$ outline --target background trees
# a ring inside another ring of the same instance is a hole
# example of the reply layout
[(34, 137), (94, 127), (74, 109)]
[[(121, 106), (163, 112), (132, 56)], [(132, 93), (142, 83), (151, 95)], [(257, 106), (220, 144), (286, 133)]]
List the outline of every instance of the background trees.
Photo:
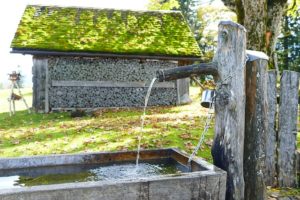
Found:
[(280, 34), (277, 45), (276, 46), (278, 57), (278, 63), (280, 71), (285, 70), (291, 70), (300, 72), (300, 0), (296, 0), (295, 5), (292, 4), (288, 10), (288, 11), (284, 17), (283, 17), (281, 34)]
[[(230, 19), (239, 23), (245, 26), (247, 30), (247, 49), (266, 52), (270, 58), (269, 68), (275, 68), (274, 58), (278, 59), (278, 66), (281, 71), (285, 69), (295, 70), (300, 72), (300, 26), (300, 0), (291, 0), (288, 8), (288, 0), (221, 0), (227, 8), (220, 6), (213, 6), (215, 2), (221, 1), (219, 0), (205, 0), (206, 4), (204, 4), (204, 0), (150, 0), (149, 9), (156, 10), (166, 9), (169, 10), (181, 10), (188, 22), (202, 52), (202, 61), (209, 61), (213, 56), (216, 43), (216, 36), (217, 32), (216, 25), (221, 19)], [(235, 12), (236, 17), (231, 11)]]

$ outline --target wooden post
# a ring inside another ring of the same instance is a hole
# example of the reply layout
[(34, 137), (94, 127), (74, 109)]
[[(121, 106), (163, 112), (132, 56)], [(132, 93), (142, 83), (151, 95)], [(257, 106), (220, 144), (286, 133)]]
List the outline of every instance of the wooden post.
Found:
[(219, 23), (218, 38), (218, 45), (216, 55), (214, 60), (217, 64), (219, 75), (217, 84), (222, 84), (216, 91), (216, 95), (215, 111), (216, 115), (215, 124), (215, 136), (212, 149), (213, 160), (215, 165), (227, 171), (227, 181), (226, 200), (240, 200), (244, 199), (243, 157), (245, 122), (245, 76), (246, 44), (246, 31), (244, 27), (235, 23), (227, 21), (223, 21)]
[(275, 70), (273, 70), (268, 72), (268, 82), (267, 86), (268, 104), (268, 129), (266, 137), (266, 162), (265, 181), (266, 185), (271, 186), (276, 186), (277, 183), (276, 178), (277, 177), (276, 168), (277, 154), (276, 156), (277, 140), (276, 124), (277, 102), (277, 92), (276, 85), (277, 75)]
[(264, 177), (265, 167), (266, 141), (266, 136), (268, 128), (267, 102), (267, 69), (268, 61), (263, 58), (268, 56), (258, 56), (263, 52), (251, 52), (253, 53), (248, 54), (249, 60), (246, 66), (246, 92), (245, 125), (244, 155), (244, 169), (245, 191), (245, 200), (261, 200), (266, 199), (266, 189)]
[(48, 59), (45, 63), (45, 113), (49, 113), (50, 109), (49, 111), (49, 78), (48, 63)]
[(279, 141), (278, 146), (278, 183), (280, 187), (297, 187), (296, 161), (296, 147), (297, 125), (298, 103), (299, 77), (297, 72), (287, 71), (283, 71), (281, 79), (280, 99), (279, 112), (279, 127), (278, 137)]

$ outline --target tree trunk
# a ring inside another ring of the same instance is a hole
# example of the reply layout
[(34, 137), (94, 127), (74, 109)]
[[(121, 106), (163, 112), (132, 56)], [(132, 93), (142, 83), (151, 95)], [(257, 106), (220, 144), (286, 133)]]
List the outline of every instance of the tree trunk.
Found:
[(275, 46), (278, 36), (280, 32), (280, 27), (281, 20), (285, 10), (284, 9), (287, 4), (287, 0), (255, 0), (257, 1), (249, 0), (222, 0), (225, 5), (236, 12), (238, 21), (238, 23), (244, 25), (247, 30), (247, 49), (266, 52), (271, 59), (269, 63), (269, 67), (273, 68), (273, 63), (272, 59), (273, 57), (273, 53), (275, 50)]

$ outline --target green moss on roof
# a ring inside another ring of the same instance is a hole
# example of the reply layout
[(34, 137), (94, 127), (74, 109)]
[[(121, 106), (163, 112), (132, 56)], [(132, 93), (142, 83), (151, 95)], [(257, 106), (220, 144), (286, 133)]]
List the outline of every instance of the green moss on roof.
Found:
[(185, 20), (180, 12), (137, 11), (102, 9), (94, 9), (67, 7), (41, 6), (36, 6), (28, 5), (20, 22), (11, 45), (13, 49), (58, 51), (69, 52), (88, 52), (126, 54), (151, 55), (180, 56), (195, 57), (200, 55), (200, 50)]

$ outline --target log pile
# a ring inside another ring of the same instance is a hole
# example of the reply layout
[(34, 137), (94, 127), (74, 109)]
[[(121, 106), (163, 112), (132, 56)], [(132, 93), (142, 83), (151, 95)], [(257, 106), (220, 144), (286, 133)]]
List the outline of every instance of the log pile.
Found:
[[(70, 86), (56, 86), (50, 84), (59, 81), (108, 81), (117, 83), (132, 82), (137, 82), (139, 81), (149, 83), (155, 77), (157, 69), (163, 69), (172, 68), (177, 66), (177, 62), (148, 60), (130, 59), (132, 60), (124, 59), (85, 58), (67, 57), (53, 57), (48, 59), (49, 87), (49, 102), (50, 108), (84, 108), (107, 107), (140, 107), (144, 105), (144, 100), (148, 87), (122, 87), (80, 86), (76, 85)], [(175, 105), (177, 101), (177, 92), (176, 87), (172, 88), (155, 88), (154, 85), (148, 105)]]
[(151, 81), (156, 75), (156, 70), (161, 69), (173, 68), (177, 66), (177, 63), (164, 61), (144, 60), (142, 61), (138, 59), (122, 59), (86, 58), (66, 57), (56, 58), (54, 57), (48, 60), (50, 80), (68, 80), (93, 81), (97, 80), (106, 81), (118, 81), (122, 82), (135, 81), (144, 81), (146, 80)]

